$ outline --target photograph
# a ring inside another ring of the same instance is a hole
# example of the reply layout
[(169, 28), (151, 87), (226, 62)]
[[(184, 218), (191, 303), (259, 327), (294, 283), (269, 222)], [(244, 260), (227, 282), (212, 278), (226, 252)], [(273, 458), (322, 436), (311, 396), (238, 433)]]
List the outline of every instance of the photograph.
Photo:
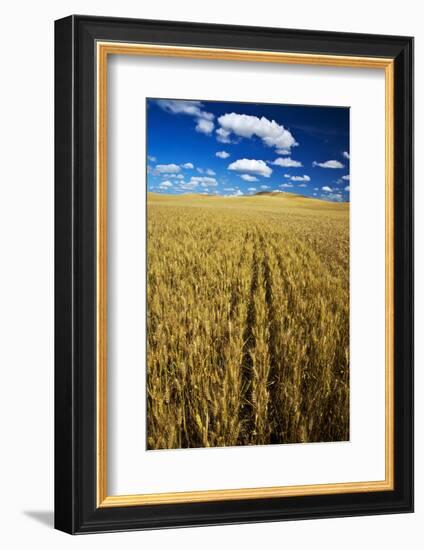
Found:
[(146, 449), (151, 450), (341, 442), (350, 441), (349, 303), (350, 299), (349, 259), (350, 163), (350, 106), (292, 105), (192, 99), (146, 98), (146, 151), (139, 152), (146, 155), (147, 235), (146, 273), (147, 289), (147, 378)]

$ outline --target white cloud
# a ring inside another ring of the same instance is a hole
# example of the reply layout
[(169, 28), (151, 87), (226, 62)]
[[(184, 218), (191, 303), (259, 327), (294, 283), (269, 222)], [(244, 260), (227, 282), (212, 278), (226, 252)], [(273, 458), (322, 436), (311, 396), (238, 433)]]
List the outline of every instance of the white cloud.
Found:
[(225, 159), (229, 157), (230, 155), (229, 153), (223, 150), (224, 151), (220, 151), (216, 152), (216, 156), (222, 159)]
[(299, 161), (294, 160), (289, 157), (283, 158), (279, 157), (271, 164), (277, 165), (283, 167), (302, 167), (302, 163)]
[(333, 191), (331, 187), (327, 186), (323, 186), (322, 189), (323, 191), (327, 192), (331, 192)]
[(250, 187), (249, 186), (248, 191), (253, 192), (254, 192), (258, 189), (254, 187)]
[(232, 191), (235, 191), (236, 189), (232, 187), (228, 188), (224, 188), (224, 191), (230, 191), (228, 192)]
[(190, 179), (189, 183), (191, 184), (195, 184), (200, 185), (203, 187), (212, 186), (217, 186), (218, 184), (217, 180), (216, 179), (212, 177), (202, 176), (192, 176)]
[(194, 167), (194, 165), (192, 163), (188, 162), (189, 163), (185, 163), (181, 165), (182, 168), (187, 169), (193, 169)]
[(184, 179), (184, 176), (181, 174), (180, 174), (176, 176), (177, 179), (182, 180)]
[(290, 178), (292, 176), (289, 174), (284, 174), (285, 179), (286, 178)]
[(348, 159), (350, 159), (350, 155), (349, 152), (344, 151), (343, 153), (343, 157), (344, 157)]
[(178, 173), (180, 170), (180, 166), (179, 166), (175, 164), (169, 164), (163, 165), (165, 164), (158, 164), (160, 165), (156, 165), (155, 170), (156, 172), (161, 174), (170, 173)]
[(238, 189), (232, 194), (227, 196), (232, 197), (242, 196), (245, 194), (239, 189)]
[(313, 160), (312, 166), (318, 166), (322, 168), (339, 169), (344, 168), (344, 165), (340, 162), (336, 160), (329, 160), (321, 163), (314, 161)]
[(350, 175), (344, 175), (343, 177), (342, 175), (342, 180), (348, 180), (349, 182), (350, 178)]
[(322, 195), (320, 196), (326, 199), (338, 202), (341, 202), (343, 197), (342, 196), (340, 193), (329, 193), (325, 195)]
[(261, 185), (260, 188), (264, 190), (269, 189), (270, 189), (270, 186), (265, 185)]
[(229, 138), (230, 134), (230, 132), (222, 128), (218, 128), (216, 131), (217, 139), (219, 142), (224, 143), (231, 143), (231, 139)]
[(217, 132), (219, 138), (228, 140), (231, 133), (244, 138), (251, 138), (254, 136), (260, 137), (266, 146), (282, 149), (285, 151), (298, 144), (290, 131), (286, 129), (273, 120), (271, 121), (264, 117), (259, 118), (251, 115), (239, 114), (233, 112), (220, 116), (218, 119), (222, 131)]
[(203, 106), (200, 101), (184, 100), (157, 100), (157, 104), (164, 110), (171, 113), (176, 114), (184, 114), (192, 116), (197, 117), (205, 118), (211, 120), (214, 118), (214, 114), (205, 112), (202, 108)]
[(199, 132), (210, 134), (214, 128), (214, 124), (212, 121), (215, 117), (213, 114), (203, 110), (203, 105), (200, 101), (182, 100), (157, 100), (157, 105), (167, 112), (174, 114), (181, 114), (191, 116), (195, 118), (197, 122), (195, 129)]
[(183, 190), (194, 190), (200, 185), (196, 182), (182, 182), (179, 186), (180, 189)]
[(206, 173), (208, 173), (206, 174), (210, 176), (214, 176), (217, 174), (211, 169), (207, 169)]
[(203, 168), (198, 167), (197, 169), (196, 167), (197, 172), (203, 174), (204, 172)]
[(272, 173), (272, 169), (262, 160), (249, 159), (243, 158), (245, 159), (240, 159), (232, 163), (228, 166), (228, 169), (233, 171), (246, 172), (251, 173), (265, 177), (269, 177)]
[(347, 186), (343, 189), (346, 191), (350, 191), (350, 186)]
[(211, 134), (214, 128), (214, 123), (211, 121), (206, 119), (200, 118), (202, 119), (198, 119), (195, 129), (198, 132), (206, 134)]
[(284, 188), (292, 188), (293, 186), (293, 184), (289, 183), (284, 183), (280, 185), (279, 186), (279, 187)]
[(147, 157), (149, 161), (154, 162), (156, 162), (157, 158), (154, 156), (148, 155)]
[(254, 176), (247, 174), (242, 174), (240, 177), (244, 180), (249, 182), (258, 181), (258, 178)]
[(158, 186), (163, 189), (174, 187), (173, 186), (173, 184), (168, 180), (161, 182), (162, 183)]
[(292, 181), (307, 181), (307, 182), (311, 181), (311, 178), (307, 175), (303, 175), (305, 176), (291, 176), (290, 179)]
[(301, 184), (299, 184), (300, 189), (301, 188), (303, 188), (307, 187), (307, 184), (303, 183)]
[(290, 150), (288, 149), (276, 149), (276, 153), (279, 155), (290, 155)]
[(212, 177), (202, 176), (192, 176), (188, 182), (183, 181), (179, 183), (179, 188), (186, 190), (193, 190), (199, 187), (206, 188), (211, 187), (215, 187), (219, 184), (216, 179)]

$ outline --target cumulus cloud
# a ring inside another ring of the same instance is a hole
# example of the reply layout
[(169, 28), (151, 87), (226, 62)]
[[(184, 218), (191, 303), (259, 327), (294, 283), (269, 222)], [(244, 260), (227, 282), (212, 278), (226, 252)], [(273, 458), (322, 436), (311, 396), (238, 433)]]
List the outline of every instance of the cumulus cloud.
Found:
[(271, 163), (282, 167), (302, 167), (302, 163), (299, 161), (294, 160), (289, 157), (285, 157), (285, 158), (278, 157)]
[(203, 105), (200, 101), (186, 100), (158, 100), (157, 102), (160, 107), (166, 111), (175, 114), (183, 114), (208, 120), (212, 120), (216, 117), (211, 113), (203, 110)]
[(290, 150), (288, 149), (276, 149), (276, 153), (279, 155), (290, 155)]
[(224, 150), (222, 151), (220, 151), (216, 152), (216, 156), (222, 159), (225, 159), (229, 157), (230, 155), (229, 153)]
[(260, 188), (264, 190), (269, 189), (270, 189), (270, 186), (265, 185), (261, 185)]
[(199, 185), (197, 182), (182, 182), (179, 187), (181, 190), (185, 190), (192, 191), (196, 189)]
[(265, 117), (260, 118), (252, 115), (238, 114), (233, 112), (222, 115), (218, 119), (220, 127), (217, 131), (218, 140), (229, 140), (232, 133), (239, 137), (246, 138), (259, 137), (267, 147), (275, 147), (284, 151), (290, 151), (291, 147), (298, 145), (291, 132), (273, 120), (271, 121)]
[(189, 183), (193, 184), (195, 183), (203, 187), (212, 186), (217, 186), (218, 184), (217, 180), (213, 177), (201, 176), (192, 176), (190, 179)]
[(311, 179), (308, 175), (305, 175), (301, 176), (289, 176), (291, 181), (307, 181), (307, 182), (311, 181)]
[(211, 169), (207, 169), (206, 174), (210, 176), (214, 176), (217, 174)]
[(168, 180), (161, 182), (162, 183), (158, 186), (162, 189), (165, 189), (173, 187), (173, 183)]
[(303, 188), (307, 187), (307, 184), (303, 183), (301, 184), (299, 184), (300, 189), (301, 188)]
[(346, 159), (350, 159), (350, 155), (349, 152), (345, 151), (343, 153), (343, 157), (348, 158)]
[(175, 164), (160, 164), (156, 165), (155, 170), (157, 173), (161, 174), (170, 173), (168, 174), (177, 173), (180, 171), (180, 166), (179, 166)]
[(229, 170), (249, 173), (265, 177), (269, 177), (272, 173), (272, 169), (262, 160), (248, 159), (244, 158), (233, 162), (228, 167)]
[(250, 187), (249, 186), (248, 191), (253, 192), (254, 192), (258, 189), (254, 187)]
[(350, 175), (344, 175), (343, 177), (342, 175), (342, 180), (348, 180), (349, 182), (350, 178)]
[(157, 105), (165, 111), (172, 114), (179, 114), (191, 116), (195, 118), (197, 123), (195, 129), (199, 132), (209, 134), (212, 132), (215, 126), (213, 122), (212, 122), (215, 117), (212, 113), (208, 112), (203, 109), (203, 105), (200, 101), (182, 100), (157, 100)]
[(228, 131), (222, 128), (218, 128), (216, 131), (217, 140), (222, 143), (231, 143), (230, 134), (231, 132)]
[(194, 167), (194, 165), (192, 163), (188, 162), (189, 163), (185, 163), (181, 165), (182, 168), (187, 169), (193, 169)]
[(321, 197), (332, 201), (341, 202), (343, 197), (342, 196), (340, 193), (329, 193), (325, 195), (321, 195)]
[(203, 119), (198, 119), (195, 129), (198, 132), (206, 134), (211, 134), (214, 128), (214, 124), (212, 121), (205, 119), (201, 118)]
[(197, 176), (192, 176), (189, 181), (185, 181), (179, 182), (179, 188), (185, 190), (194, 190), (199, 187), (206, 188), (211, 187), (215, 187), (219, 184), (216, 179), (212, 177), (202, 176), (203, 177)]
[(343, 189), (346, 191), (350, 191), (350, 186), (347, 186)]
[(317, 166), (323, 168), (335, 169), (339, 169), (344, 168), (344, 165), (340, 162), (336, 160), (329, 160), (321, 163), (314, 161), (313, 160), (312, 166)]
[(229, 197), (233, 197), (242, 196), (245, 194), (237, 187), (227, 187), (229, 188), (224, 188), (224, 192), (225, 191), (228, 193), (224, 196)]
[(166, 100), (158, 99), (157, 103), (159, 107), (168, 112), (174, 114), (183, 114), (207, 119), (212, 120), (215, 116), (211, 113), (206, 112), (203, 110), (203, 106), (200, 101), (184, 100)]
[(323, 191), (328, 192), (329, 192), (329, 193), (333, 191), (331, 187), (327, 186), (323, 186), (322, 189)]
[(242, 174), (240, 177), (244, 180), (249, 182), (258, 181), (258, 178), (254, 176), (247, 174)]
[(293, 186), (293, 184), (289, 183), (284, 183), (280, 185), (279, 186), (279, 187), (284, 188), (292, 188)]
[(156, 162), (157, 158), (154, 156), (148, 155), (147, 157), (149, 161), (154, 162)]

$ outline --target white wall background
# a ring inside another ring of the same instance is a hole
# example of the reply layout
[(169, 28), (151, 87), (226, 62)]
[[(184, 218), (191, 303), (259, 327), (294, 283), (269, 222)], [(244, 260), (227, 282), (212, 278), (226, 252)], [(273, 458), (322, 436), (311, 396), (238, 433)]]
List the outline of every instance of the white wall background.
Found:
[[(7, 549), (33, 547), (47, 549), (53, 548), (137, 548), (141, 546), (159, 548), (252, 548), (271, 545), (289, 548), (344, 549), (383, 547), (387, 550), (402, 547), (417, 549), (422, 547), (424, 514), (424, 400), (420, 397), (424, 379), (423, 369), (424, 292), (422, 282), (424, 275), (423, 221), (420, 209), (424, 202), (423, 175), (420, 152), (424, 147), (423, 107), (424, 85), (424, 33), (420, 3), (414, 0), (375, 2), (364, 0), (346, 3), (335, 0), (302, 0), (292, 3), (263, 0), (259, 3), (248, 3), (243, 0), (203, 2), (196, 0), (133, 2), (129, 0), (17, 1), (3, 5), (2, 13), (0, 81), (0, 315), (0, 438), (0, 544)], [(53, 482), (53, 85), (53, 20), (71, 13), (315, 29), (360, 32), (414, 35), (416, 39), (416, 183), (417, 220), (416, 225), (416, 397), (416, 514), (406, 515), (295, 522), (72, 537), (52, 530)]]

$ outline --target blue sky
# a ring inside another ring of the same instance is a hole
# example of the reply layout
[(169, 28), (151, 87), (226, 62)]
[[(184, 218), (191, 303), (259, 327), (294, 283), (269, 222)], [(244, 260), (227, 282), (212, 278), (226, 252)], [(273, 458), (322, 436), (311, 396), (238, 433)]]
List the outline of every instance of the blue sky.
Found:
[(261, 191), (284, 191), (331, 201), (349, 201), (349, 108), (206, 101), (163, 99), (147, 99), (147, 185), (149, 191), (167, 194), (203, 193), (230, 196), (252, 195)]

